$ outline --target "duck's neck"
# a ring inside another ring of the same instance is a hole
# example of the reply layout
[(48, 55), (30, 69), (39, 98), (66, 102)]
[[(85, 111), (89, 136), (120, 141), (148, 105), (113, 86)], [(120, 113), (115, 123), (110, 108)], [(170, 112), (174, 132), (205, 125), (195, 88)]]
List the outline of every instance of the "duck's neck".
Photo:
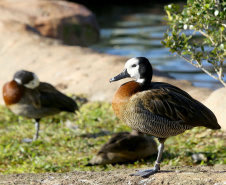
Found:
[(152, 68), (151, 65), (149, 70), (143, 70), (143, 73), (140, 73), (140, 78), (136, 80), (141, 86), (143, 90), (145, 90), (149, 89), (151, 85), (152, 75), (153, 75), (152, 70)]
[(140, 79), (136, 81), (140, 84), (140, 85), (142, 88), (142, 90), (145, 90), (150, 89), (151, 85), (151, 79), (149, 78), (147, 79)]

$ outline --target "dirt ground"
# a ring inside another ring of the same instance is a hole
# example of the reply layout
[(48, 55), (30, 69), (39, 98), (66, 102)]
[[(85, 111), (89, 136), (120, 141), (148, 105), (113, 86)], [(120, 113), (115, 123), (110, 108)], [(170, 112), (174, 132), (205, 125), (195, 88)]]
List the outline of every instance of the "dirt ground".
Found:
[(36, 185), (74, 185), (72, 184), (79, 185), (157, 185), (161, 184), (166, 185), (215, 185), (222, 185), (226, 184), (226, 165), (217, 165), (212, 167), (208, 166), (181, 166), (175, 167), (167, 166), (163, 167), (159, 173), (153, 175), (148, 178), (144, 178), (135, 176), (130, 176), (130, 174), (134, 173), (135, 169), (122, 169), (111, 171), (96, 172), (86, 171), (78, 171), (63, 173), (50, 173), (28, 174), (20, 174), (4, 175), (0, 175), (0, 185), (13, 185), (11, 184), (19, 185), (25, 185), (29, 184)]

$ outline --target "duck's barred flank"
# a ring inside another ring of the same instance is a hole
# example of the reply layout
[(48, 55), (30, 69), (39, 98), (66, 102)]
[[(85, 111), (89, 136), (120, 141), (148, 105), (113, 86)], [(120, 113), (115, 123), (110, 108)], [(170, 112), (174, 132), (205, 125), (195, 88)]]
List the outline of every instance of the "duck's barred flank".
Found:
[(127, 108), (123, 113), (122, 120), (129, 126), (133, 129), (137, 130), (144, 133), (152, 135), (158, 138), (166, 138), (180, 134), (195, 127), (188, 125), (182, 123), (182, 121), (171, 121), (162, 117), (146, 112), (146, 113), (139, 111), (141, 113), (137, 113), (137, 111), (127, 111)]

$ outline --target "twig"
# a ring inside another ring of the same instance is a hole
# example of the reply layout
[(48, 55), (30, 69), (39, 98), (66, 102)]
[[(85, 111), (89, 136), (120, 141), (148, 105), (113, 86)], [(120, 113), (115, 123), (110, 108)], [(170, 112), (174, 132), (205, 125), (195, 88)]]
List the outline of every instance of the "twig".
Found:
[[(215, 67), (214, 68), (214, 69), (220, 78), (219, 78), (215, 76), (204, 68), (202, 65), (197, 62), (197, 64), (195, 64), (190, 60), (184, 57), (180, 54), (177, 52), (178, 55), (184, 60), (196, 67), (199, 68), (206, 73), (215, 79), (218, 80), (226, 87), (226, 83), (223, 81), (222, 76), (221, 77), (218, 71), (217, 71)], [(223, 73), (223, 70), (222, 71)]]
[(201, 30), (198, 30), (202, 35), (208, 38), (209, 38), (213, 45), (216, 45), (216, 43), (214, 43), (213, 39), (207, 34)]

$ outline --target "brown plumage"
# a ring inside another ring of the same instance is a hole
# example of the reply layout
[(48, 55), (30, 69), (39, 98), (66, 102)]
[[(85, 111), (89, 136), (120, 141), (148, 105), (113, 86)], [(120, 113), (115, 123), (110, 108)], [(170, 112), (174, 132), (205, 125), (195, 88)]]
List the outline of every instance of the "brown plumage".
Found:
[(127, 132), (123, 132), (115, 133), (101, 148), (96, 155), (90, 161), (87, 165), (89, 166), (92, 165), (100, 165), (111, 164), (120, 163), (142, 159), (149, 157), (154, 154), (157, 153), (157, 144), (154, 139), (150, 136), (146, 136), (145, 134), (133, 130), (131, 133)]
[(126, 62), (124, 71), (109, 81), (112, 82), (128, 77), (136, 78), (136, 81), (131, 81), (121, 85), (114, 95), (112, 102), (112, 106), (115, 113), (120, 119), (133, 129), (143, 133), (149, 134), (158, 138), (160, 142), (159, 151), (155, 166), (151, 169), (138, 172), (132, 175), (138, 175), (143, 177), (147, 177), (157, 172), (160, 168), (161, 157), (164, 147), (164, 143), (167, 138), (173, 136), (183, 133), (185, 131), (197, 126), (203, 126), (212, 129), (221, 129), (213, 112), (201, 103), (193, 98), (186, 92), (170, 84), (159, 82), (151, 82), (152, 76), (152, 67), (147, 58), (140, 57), (130, 59)]
[(24, 92), (24, 87), (20, 86), (16, 83), (17, 82), (13, 80), (10, 82), (6, 83), (3, 87), (3, 98), (5, 102), (5, 103), (7, 106), (17, 103), (21, 98)]
[(7, 107), (14, 113), (17, 115), (35, 119), (36, 132), (33, 140), (29, 139), (23, 140), (26, 142), (30, 142), (38, 138), (39, 126), (39, 120), (44, 117), (57, 114), (61, 112), (61, 111), (65, 111), (74, 113), (78, 110), (78, 106), (74, 100), (55, 89), (51, 84), (43, 82), (39, 82), (38, 77), (33, 73), (25, 70), (21, 70), (16, 72), (14, 76), (12, 81), (6, 83), (3, 87), (3, 98)]

